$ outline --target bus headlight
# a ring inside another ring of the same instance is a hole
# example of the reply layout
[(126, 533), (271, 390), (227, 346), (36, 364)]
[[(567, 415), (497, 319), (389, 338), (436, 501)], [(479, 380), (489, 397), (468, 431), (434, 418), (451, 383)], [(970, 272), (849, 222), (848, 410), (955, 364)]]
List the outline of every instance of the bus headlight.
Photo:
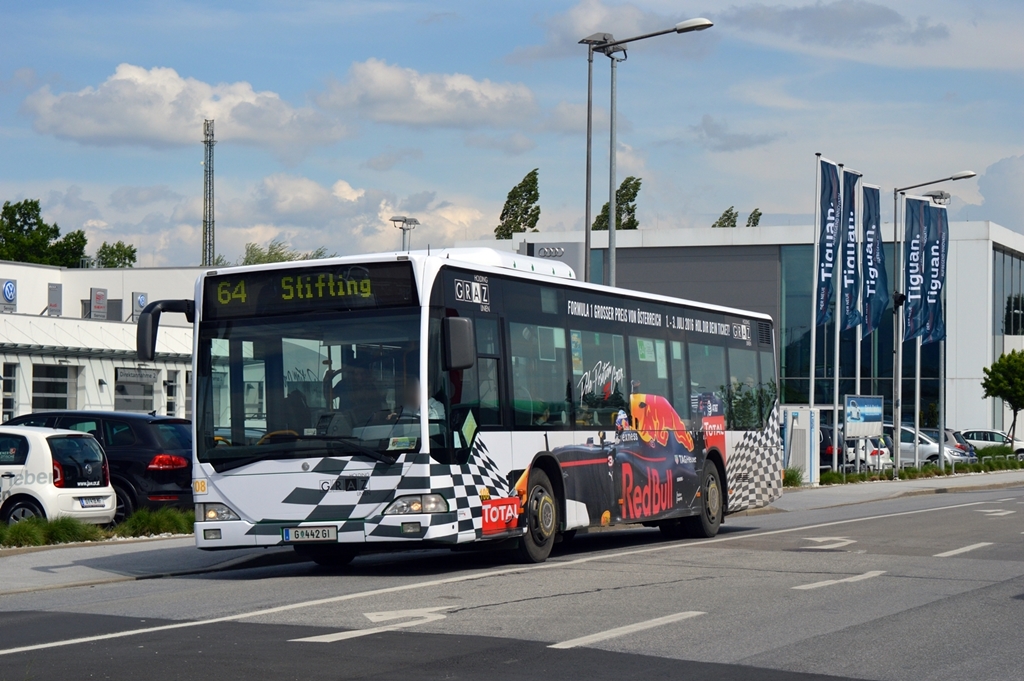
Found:
[(209, 503), (205, 504), (196, 504), (196, 522), (213, 521), (231, 521), (240, 520), (240, 518), (235, 512), (225, 505), (220, 503)]
[(449, 509), (448, 504), (443, 496), (436, 494), (427, 494), (425, 495), (413, 495), (400, 497), (391, 503), (384, 511), (385, 515), (403, 514), (440, 513), (446, 513)]

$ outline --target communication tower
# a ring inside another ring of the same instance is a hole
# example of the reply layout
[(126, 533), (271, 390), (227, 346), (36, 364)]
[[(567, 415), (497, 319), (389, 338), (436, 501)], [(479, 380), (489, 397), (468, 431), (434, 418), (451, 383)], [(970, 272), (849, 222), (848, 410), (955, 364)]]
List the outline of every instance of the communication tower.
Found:
[(202, 266), (207, 267), (212, 266), (216, 257), (215, 251), (214, 224), (214, 149), (215, 142), (214, 135), (214, 120), (204, 120), (204, 142), (205, 149), (204, 162), (204, 190), (203, 223)]

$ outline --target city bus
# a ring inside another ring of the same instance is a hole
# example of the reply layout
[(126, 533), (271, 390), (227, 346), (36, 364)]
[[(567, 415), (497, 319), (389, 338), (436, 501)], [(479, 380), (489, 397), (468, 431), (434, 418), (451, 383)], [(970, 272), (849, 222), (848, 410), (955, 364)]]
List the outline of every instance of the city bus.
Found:
[(164, 300), (147, 305), (138, 324), (138, 355), (143, 362), (154, 359), (160, 314), (183, 312), (194, 327), (194, 488), (197, 547), (208, 550), (290, 545), (300, 554), (324, 565), (344, 565), (360, 552), (407, 547), (453, 547), (473, 544), (516, 549), (525, 562), (544, 562), (556, 542), (569, 540), (578, 530), (630, 523), (657, 526), (667, 537), (714, 537), (725, 515), (769, 504), (781, 494), (783, 474), (773, 324), (768, 315), (579, 282), (571, 268), (560, 262), (486, 249), (451, 249), (432, 252), (393, 253), (209, 270), (197, 280), (194, 300)]

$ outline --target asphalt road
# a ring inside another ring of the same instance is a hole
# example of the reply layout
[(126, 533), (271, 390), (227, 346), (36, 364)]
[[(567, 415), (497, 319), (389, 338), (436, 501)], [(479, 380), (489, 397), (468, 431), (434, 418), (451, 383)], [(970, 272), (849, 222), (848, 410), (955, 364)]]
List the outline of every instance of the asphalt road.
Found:
[[(295, 561), (289, 552), (259, 552), (252, 561), (233, 559), (233, 569), (174, 577), (60, 588), (27, 588), (3, 595), (12, 558), (0, 558), (0, 680), (33, 679), (398, 679), (564, 678), (569, 679), (970, 679), (976, 681), (1024, 678), (1019, 628), (1024, 616), (1024, 488), (895, 499), (847, 506), (729, 519), (716, 540), (664, 542), (656, 530), (638, 529), (579, 536), (541, 566), (521, 566), (505, 554), (426, 551), (359, 557), (348, 569), (332, 571)], [(189, 548), (178, 543), (129, 546), (96, 559), (128, 576), (140, 565), (194, 564)], [(48, 574), (78, 562), (57, 550), (19, 557), (18, 569)]]

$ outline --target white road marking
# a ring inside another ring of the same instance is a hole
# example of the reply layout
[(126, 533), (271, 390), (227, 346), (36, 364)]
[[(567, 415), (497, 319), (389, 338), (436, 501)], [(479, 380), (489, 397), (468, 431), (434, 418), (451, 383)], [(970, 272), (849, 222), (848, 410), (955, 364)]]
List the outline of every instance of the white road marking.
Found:
[(1006, 502), (1013, 501), (1017, 498), (1004, 498), (1006, 499), (1000, 499), (996, 501), (998, 502)]
[(937, 554), (932, 557), (949, 557), (965, 553), (981, 548), (993, 545), (991, 542), (982, 542)]
[(687, 611), (612, 629), (582, 637), (550, 645), (549, 648), (558, 649), (568, 649), (587, 645), (597, 642), (618, 637), (656, 627), (699, 616), (707, 613), (699, 611)]
[(986, 503), (978, 501), (960, 504), (841, 520), (749, 534), (740, 534), (695, 541), (666, 543), (651, 547), (599, 553), (565, 561), (552, 561), (537, 565), (529, 565), (478, 572), (446, 578), (429, 580), (295, 603), (208, 619), (187, 621), (164, 625), (18, 647), (0, 650), (1, 656), (165, 631), (247, 619), (340, 602), (478, 580), (536, 570), (565, 568), (603, 560), (610, 560), (651, 553), (692, 548), (746, 539), (764, 537), (882, 519), (972, 507)]
[(975, 509), (976, 512), (984, 513), (989, 517), (997, 517), (1006, 516), (1017, 512), (1013, 510), (989, 509)]
[(809, 590), (842, 583), (849, 583), (861, 581), (879, 576), (887, 571), (870, 571), (866, 573), (842, 579), (829, 580), (808, 584), (791, 587), (792, 589), (799, 590)]
[(368, 613), (363, 614), (373, 622), (382, 622), (395, 619), (412, 618), (408, 621), (373, 628), (353, 630), (318, 636), (297, 639), (293, 639), (289, 642), (301, 642), (330, 643), (390, 631), (416, 626), (430, 622), (445, 619), (446, 615), (439, 612), (450, 608), (443, 606), (439, 607)]
[(824, 545), (806, 546), (800, 548), (810, 550), (824, 550), (837, 549), (855, 543), (857, 541), (843, 537), (820, 537), (816, 538), (808, 537), (804, 540), (809, 541), (818, 542), (833, 541), (834, 543)]

